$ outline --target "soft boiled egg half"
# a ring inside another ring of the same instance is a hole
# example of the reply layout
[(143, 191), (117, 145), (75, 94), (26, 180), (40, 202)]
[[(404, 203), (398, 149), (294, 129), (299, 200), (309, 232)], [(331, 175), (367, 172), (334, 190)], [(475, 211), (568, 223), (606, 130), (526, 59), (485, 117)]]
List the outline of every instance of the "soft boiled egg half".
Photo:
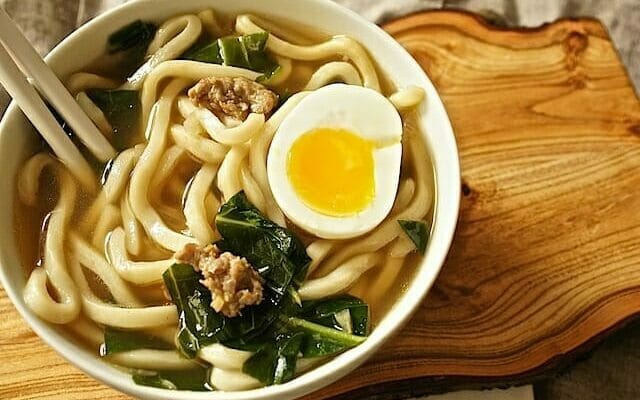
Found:
[(398, 112), (389, 100), (378, 92), (364, 87), (341, 84), (331, 84), (308, 94), (285, 118), (275, 134), (268, 154), (267, 165), (268, 180), (276, 202), (288, 218), (298, 226), (321, 238), (336, 239), (350, 238), (366, 233), (383, 221), (392, 208), (398, 187), (402, 152), (402, 122)]

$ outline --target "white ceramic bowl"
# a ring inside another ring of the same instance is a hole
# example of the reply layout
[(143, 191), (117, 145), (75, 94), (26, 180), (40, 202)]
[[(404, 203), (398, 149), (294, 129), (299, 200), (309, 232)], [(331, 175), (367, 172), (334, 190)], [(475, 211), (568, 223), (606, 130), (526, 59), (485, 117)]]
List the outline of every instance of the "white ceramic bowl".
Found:
[(15, 104), (11, 105), (0, 126), (0, 179), (3, 194), (0, 198), (0, 226), (5, 227), (0, 232), (0, 277), (7, 293), (22, 316), (42, 339), (66, 359), (91, 376), (123, 392), (145, 399), (267, 399), (282, 400), (298, 397), (332, 383), (360, 365), (405, 324), (431, 287), (443, 263), (453, 236), (459, 209), (459, 164), (454, 135), (443, 105), (433, 85), (418, 65), (404, 49), (382, 30), (353, 12), (326, 0), (236, 0), (232, 1), (212, 0), (139, 0), (129, 2), (102, 15), (83, 26), (60, 43), (47, 57), (47, 61), (61, 77), (79, 70), (102, 53), (108, 36), (116, 29), (137, 19), (161, 21), (177, 14), (199, 10), (210, 7), (225, 13), (250, 12), (285, 19), (314, 27), (328, 33), (346, 34), (356, 39), (366, 47), (382, 69), (398, 87), (417, 85), (426, 89), (426, 101), (419, 111), (421, 127), (435, 166), (437, 187), (434, 224), (426, 255), (407, 291), (364, 343), (338, 356), (329, 362), (285, 384), (242, 392), (203, 392), (171, 391), (136, 385), (128, 375), (110, 366), (76, 343), (55, 327), (41, 320), (28, 309), (23, 300), (22, 293), (26, 278), (19, 260), (13, 229), (13, 204), (17, 171), (38, 139)]

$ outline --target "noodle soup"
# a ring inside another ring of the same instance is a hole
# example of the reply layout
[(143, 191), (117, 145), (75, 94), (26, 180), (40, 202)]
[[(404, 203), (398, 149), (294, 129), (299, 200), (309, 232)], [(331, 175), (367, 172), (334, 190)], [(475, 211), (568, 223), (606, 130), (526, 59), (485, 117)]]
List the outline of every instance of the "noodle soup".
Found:
[(128, 370), (137, 384), (182, 390), (245, 390), (286, 382), (364, 341), (402, 293), (420, 261), (431, 229), (434, 190), (432, 167), (413, 110), (425, 97), (421, 88), (394, 88), (378, 70), (375, 61), (357, 41), (344, 36), (331, 37), (248, 15), (222, 16), (206, 9), (155, 24), (140, 20), (113, 33), (108, 44), (109, 53), (92, 66), (67, 78), (67, 86), (96, 125), (117, 149), (117, 157), (105, 164), (95, 163), (98, 191), (82, 186), (46, 147), (37, 151), (19, 173), (15, 228), (18, 244), (29, 277), (24, 292), (25, 303), (42, 319), (61, 326), (109, 362)]

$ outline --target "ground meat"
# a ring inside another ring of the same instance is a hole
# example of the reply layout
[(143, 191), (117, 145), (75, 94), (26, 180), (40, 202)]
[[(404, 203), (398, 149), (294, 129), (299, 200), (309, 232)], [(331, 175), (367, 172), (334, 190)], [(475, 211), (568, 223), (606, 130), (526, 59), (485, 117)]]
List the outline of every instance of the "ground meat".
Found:
[(202, 79), (187, 92), (191, 100), (196, 105), (210, 109), (219, 118), (224, 120), (227, 116), (238, 120), (244, 121), (250, 113), (269, 114), (276, 105), (279, 97), (273, 92), (267, 89), (263, 85), (242, 77), (210, 77)]
[(188, 244), (182, 250), (175, 254), (176, 260), (190, 264), (203, 275), (203, 279), (199, 281), (212, 292), (211, 307), (217, 312), (221, 313), (227, 317), (236, 317), (244, 307), (260, 303), (263, 298), (263, 279), (253, 268), (246, 259), (236, 256), (229, 252), (220, 252), (214, 244), (203, 247), (193, 244)]

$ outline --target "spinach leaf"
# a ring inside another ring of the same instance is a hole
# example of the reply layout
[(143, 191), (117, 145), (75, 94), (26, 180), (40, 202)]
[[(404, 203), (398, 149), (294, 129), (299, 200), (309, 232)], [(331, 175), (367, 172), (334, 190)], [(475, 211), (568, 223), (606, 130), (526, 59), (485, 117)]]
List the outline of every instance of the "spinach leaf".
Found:
[(101, 109), (112, 126), (116, 147), (123, 149), (131, 146), (134, 133), (138, 130), (140, 110), (140, 101), (137, 91), (127, 90), (104, 90), (95, 89), (87, 91), (88, 97)]
[(189, 50), (183, 55), (183, 58), (196, 61), (246, 68), (254, 71), (263, 73), (263, 80), (268, 79), (272, 76), (279, 70), (280, 66), (265, 51), (268, 34), (266, 31), (252, 34), (240, 36), (230, 36), (218, 39), (204, 45), (200, 45)]
[[(352, 296), (347, 295), (321, 300), (301, 303), (296, 290), (298, 284), (295, 278), (303, 279), (310, 260), (301, 241), (291, 232), (266, 219), (248, 200), (241, 191), (222, 206), (216, 218), (216, 226), (223, 239), (217, 243), (220, 249), (245, 257), (265, 279), (267, 287), (263, 303), (245, 308), (240, 316), (229, 318), (217, 313), (210, 307), (212, 293), (200, 283), (201, 275), (188, 264), (174, 264), (163, 274), (164, 282), (180, 314), (179, 347), (189, 357), (195, 357), (200, 347), (216, 342), (235, 348), (255, 352), (243, 367), (243, 371), (259, 380), (266, 385), (282, 383), (293, 377), (297, 360), (300, 355), (304, 357), (318, 357), (335, 354), (362, 343), (368, 333), (369, 309), (366, 303)], [(160, 384), (165, 384), (164, 377), (159, 375)]]
[(303, 319), (294, 317), (289, 317), (284, 322), (288, 329), (295, 331), (299, 331), (305, 334), (300, 351), (305, 358), (317, 357), (335, 354), (358, 345), (367, 339), (365, 336), (359, 336), (351, 334), (329, 327)]
[(292, 379), (294, 375), (297, 360), (303, 341), (305, 335), (301, 332), (287, 332), (279, 335), (270, 342), (265, 343), (252, 357), (247, 360), (243, 366), (243, 372), (257, 379), (265, 385), (280, 384)]
[(208, 63), (217, 64), (223, 64), (224, 61), (220, 52), (220, 48), (218, 40), (213, 40), (215, 41), (189, 49), (182, 57), (184, 59)]
[(204, 367), (192, 369), (176, 371), (152, 371), (147, 374), (137, 373), (132, 376), (135, 384), (173, 390), (211, 391), (208, 382), (208, 370)]
[[(324, 305), (318, 309), (307, 302), (303, 303), (303, 308), (291, 308), (282, 312), (277, 320), (261, 335), (250, 340), (234, 340), (224, 344), (237, 349), (255, 352), (256, 360), (251, 362), (263, 367), (267, 359), (276, 357), (278, 347), (274, 348), (274, 344), (283, 338), (302, 335), (298, 354), (306, 358), (334, 355), (359, 344), (366, 340), (366, 336), (343, 332), (333, 319), (327, 324), (328, 318), (342, 311), (350, 311), (350, 306), (356, 316), (352, 318), (354, 326), (367, 326), (366, 319), (368, 319), (368, 306), (359, 299), (346, 295), (344, 299), (337, 299), (333, 305), (323, 301)], [(257, 367), (247, 367), (245, 372), (262, 381), (266, 380)], [(305, 315), (318, 320), (304, 319)], [(270, 372), (265, 372), (266, 376), (270, 376)]]
[(368, 336), (369, 326), (369, 308), (367, 304), (361, 300), (353, 296), (347, 295), (343, 296), (313, 301), (307, 301), (303, 303), (301, 317), (313, 322), (340, 330), (345, 330), (338, 318), (339, 313), (347, 311), (350, 321), (351, 332), (346, 332), (361, 336)]
[(174, 303), (178, 309), (180, 320), (177, 342), (182, 353), (189, 358), (195, 357), (200, 347), (217, 342), (226, 342), (238, 337), (248, 339), (261, 333), (277, 319), (282, 310), (292, 306), (283, 302), (278, 308), (270, 301), (266, 299), (259, 305), (244, 308), (242, 315), (232, 318), (227, 318), (211, 309), (211, 292), (200, 283), (201, 275), (188, 264), (174, 264), (164, 272), (163, 279)]
[(107, 53), (112, 56), (111, 63), (115, 62), (114, 68), (124, 75), (128, 75), (137, 69), (144, 61), (148, 47), (154, 37), (156, 29), (155, 25), (151, 23), (136, 20), (118, 30), (109, 36), (107, 43)]
[(341, 341), (327, 338), (321, 335), (308, 333), (305, 337), (305, 340), (301, 349), (301, 352), (304, 358), (311, 358), (320, 357), (337, 354), (353, 346), (345, 346)]
[(174, 264), (163, 273), (163, 280), (172, 300), (178, 309), (180, 320), (180, 327), (178, 333), (178, 342), (183, 353), (190, 358), (194, 358), (200, 346), (217, 342), (225, 323), (224, 317), (210, 308), (211, 298), (211, 292), (198, 281), (202, 278), (189, 264)]
[(265, 279), (268, 287), (279, 297), (283, 296), (292, 281), (298, 286), (304, 279), (310, 261), (303, 244), (293, 233), (265, 218), (248, 200), (243, 192), (239, 192), (223, 205), (216, 217), (216, 226), (223, 239), (218, 244), (219, 248), (230, 251), (235, 254), (245, 257)]
[(427, 224), (423, 221), (403, 220), (398, 220), (398, 222), (404, 231), (407, 235), (413, 242), (420, 253), (423, 254), (425, 253), (429, 232), (428, 234)]
[(154, 24), (137, 20), (121, 28), (109, 36), (107, 46), (107, 50), (109, 54), (113, 54), (119, 52), (132, 49), (138, 47), (144, 47), (145, 51), (147, 46), (153, 38), (157, 28)]
[(120, 352), (144, 348), (149, 349), (168, 350), (176, 348), (170, 344), (151, 335), (142, 332), (132, 331), (127, 331), (110, 327), (106, 327), (104, 333), (104, 343), (101, 349), (101, 355), (104, 356)]
[(224, 345), (233, 349), (234, 349), (252, 352), (256, 352), (263, 348), (267, 339), (271, 337), (269, 333), (264, 332), (259, 336), (251, 338), (235, 338), (231, 340), (224, 342)]
[[(277, 72), (280, 68), (276, 61), (269, 57), (265, 50), (268, 37), (268, 32), (261, 32), (253, 34), (247, 35), (239, 37), (240, 47), (245, 49), (246, 59), (247, 63), (246, 68), (263, 73), (261, 80), (267, 80)], [(239, 62), (243, 62), (245, 60), (239, 60)]]

